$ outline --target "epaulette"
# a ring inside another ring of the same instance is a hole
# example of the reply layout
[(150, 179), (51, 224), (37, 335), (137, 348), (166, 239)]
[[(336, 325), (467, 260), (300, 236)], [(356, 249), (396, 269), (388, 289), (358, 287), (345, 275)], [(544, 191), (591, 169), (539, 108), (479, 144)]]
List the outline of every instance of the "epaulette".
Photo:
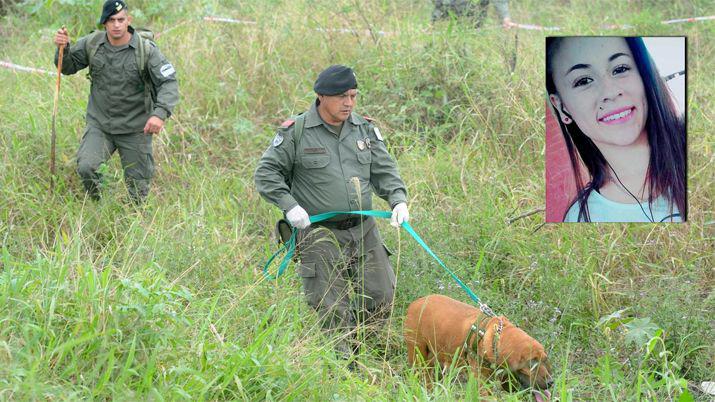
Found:
[(362, 117), (370, 123), (371, 123), (375, 120), (373, 118), (363, 115)]
[(285, 120), (281, 125), (281, 128), (285, 128), (283, 129), (290, 128), (295, 122), (295, 120), (287, 119), (289, 120)]

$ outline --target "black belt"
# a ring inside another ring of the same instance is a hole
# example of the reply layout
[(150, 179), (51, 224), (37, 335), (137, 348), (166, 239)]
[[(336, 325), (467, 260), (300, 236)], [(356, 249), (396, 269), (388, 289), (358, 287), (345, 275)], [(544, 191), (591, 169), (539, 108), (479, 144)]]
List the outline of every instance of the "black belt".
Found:
[(369, 218), (368, 216), (359, 216), (357, 217), (349, 218), (339, 221), (323, 221), (315, 224), (326, 227), (332, 229), (346, 230), (359, 225)]

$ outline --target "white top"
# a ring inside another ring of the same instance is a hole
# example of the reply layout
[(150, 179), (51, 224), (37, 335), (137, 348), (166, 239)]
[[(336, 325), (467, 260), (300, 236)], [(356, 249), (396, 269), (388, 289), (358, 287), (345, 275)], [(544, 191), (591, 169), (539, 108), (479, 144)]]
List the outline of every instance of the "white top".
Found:
[[(660, 196), (654, 200), (653, 204), (649, 206), (648, 201), (638, 204), (634, 203), (630, 204), (615, 202), (607, 199), (594, 189), (589, 195), (587, 202), (591, 222), (651, 222), (651, 216), (654, 222), (682, 222), (677, 206), (673, 205), (671, 209), (668, 202), (664, 197)], [(564, 222), (577, 222), (580, 203), (573, 203), (565, 217)], [(678, 214), (674, 216), (670, 215)]]

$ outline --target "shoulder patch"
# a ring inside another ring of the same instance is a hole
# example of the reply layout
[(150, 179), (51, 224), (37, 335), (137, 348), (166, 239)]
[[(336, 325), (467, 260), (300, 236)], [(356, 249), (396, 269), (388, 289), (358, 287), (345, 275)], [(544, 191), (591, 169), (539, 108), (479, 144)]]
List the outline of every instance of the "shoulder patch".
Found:
[(164, 78), (166, 78), (175, 73), (175, 70), (172, 64), (165, 64), (160, 68), (160, 72)]
[(287, 119), (289, 120), (285, 120), (281, 125), (281, 128), (288, 128), (292, 126), (295, 122), (295, 120)]
[(279, 132), (280, 133), (277, 133), (272, 142), (273, 147), (277, 147), (281, 145), (283, 143), (284, 139), (283, 135)]

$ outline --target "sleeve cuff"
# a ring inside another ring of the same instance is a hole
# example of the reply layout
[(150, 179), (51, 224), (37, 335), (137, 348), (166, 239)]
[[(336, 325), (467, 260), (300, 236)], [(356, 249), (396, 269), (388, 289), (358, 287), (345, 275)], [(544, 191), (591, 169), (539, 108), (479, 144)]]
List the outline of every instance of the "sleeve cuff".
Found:
[(390, 208), (393, 209), (397, 204), (402, 203), (407, 203), (407, 198), (405, 193), (401, 191), (397, 191), (390, 196), (389, 199)]
[(152, 115), (157, 117), (164, 121), (166, 120), (169, 115), (169, 113), (164, 109), (160, 107), (156, 107), (153, 112)]
[(287, 212), (298, 204), (297, 202), (292, 195), (288, 193), (282, 197), (278, 200), (278, 206), (285, 212)]

